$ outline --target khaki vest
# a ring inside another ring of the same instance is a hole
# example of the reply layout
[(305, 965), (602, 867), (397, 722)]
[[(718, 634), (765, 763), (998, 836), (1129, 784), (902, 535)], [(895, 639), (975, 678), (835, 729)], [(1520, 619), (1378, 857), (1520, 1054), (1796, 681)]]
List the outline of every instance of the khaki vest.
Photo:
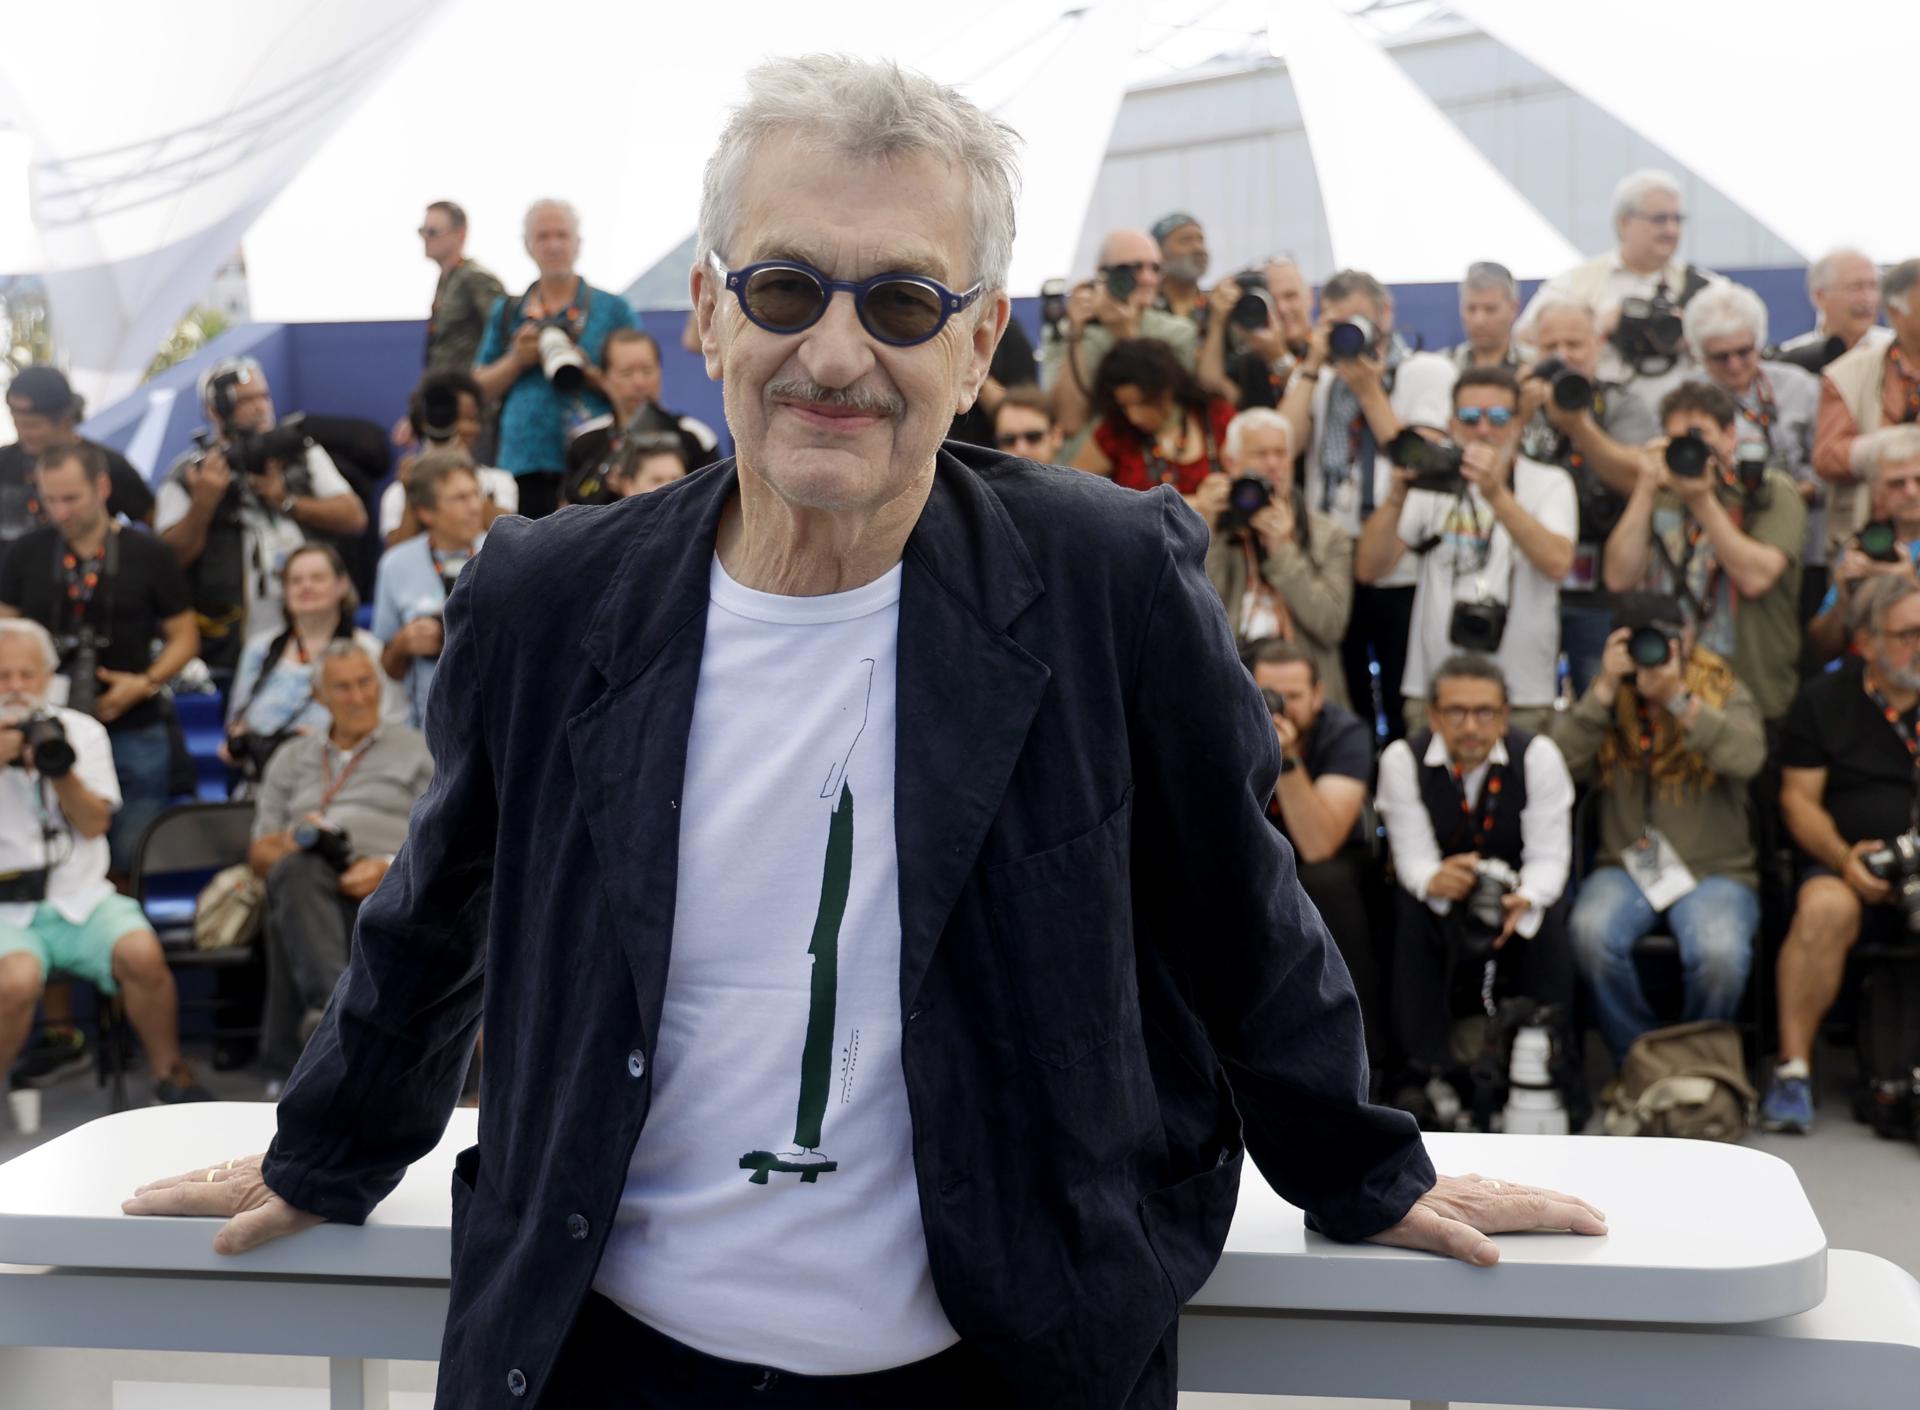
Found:
[[(1888, 343), (1864, 337), (1861, 341), (1823, 370), (1852, 416), (1858, 432), (1863, 435), (1880, 427)], [(1871, 496), (1867, 484), (1858, 482), (1830, 487), (1826, 525), (1830, 561), (1837, 562), (1842, 545), (1869, 520)]]

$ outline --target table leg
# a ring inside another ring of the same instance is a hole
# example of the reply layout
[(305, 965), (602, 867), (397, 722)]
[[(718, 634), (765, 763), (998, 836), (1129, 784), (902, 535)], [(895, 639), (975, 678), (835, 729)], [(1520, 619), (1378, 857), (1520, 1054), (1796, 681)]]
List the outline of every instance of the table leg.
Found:
[(364, 1360), (334, 1357), (329, 1359), (329, 1410), (389, 1410), (387, 1362), (380, 1360)]

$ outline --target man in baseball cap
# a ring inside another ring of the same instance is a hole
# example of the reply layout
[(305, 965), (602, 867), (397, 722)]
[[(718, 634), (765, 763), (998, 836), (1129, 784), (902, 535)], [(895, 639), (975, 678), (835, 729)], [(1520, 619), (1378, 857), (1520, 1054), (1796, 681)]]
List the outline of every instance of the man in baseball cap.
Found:
[(1180, 210), (1165, 215), (1154, 223), (1149, 232), (1160, 246), (1162, 259), (1162, 281), (1158, 306), (1177, 315), (1192, 319), (1200, 331), (1204, 331), (1207, 314), (1207, 303), (1200, 290), (1200, 281), (1208, 270), (1209, 259), (1204, 232), (1195, 216)]
[(79, 444), (94, 445), (107, 462), (110, 483), (107, 511), (144, 525), (151, 522), (155, 498), (144, 479), (118, 451), (83, 440), (76, 431), (84, 406), (62, 373), (53, 366), (35, 365), (19, 370), (5, 390), (5, 400), (17, 434), (16, 443), (0, 448), (0, 544), (6, 544), (48, 521), (39, 504), (33, 471), (37, 458), (48, 450)]

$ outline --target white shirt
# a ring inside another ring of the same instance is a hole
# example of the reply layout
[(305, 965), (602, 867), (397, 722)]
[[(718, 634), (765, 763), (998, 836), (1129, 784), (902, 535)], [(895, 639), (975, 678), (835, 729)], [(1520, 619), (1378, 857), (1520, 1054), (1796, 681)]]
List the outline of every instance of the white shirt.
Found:
[[(517, 480), (510, 472), (493, 467), (478, 466), (475, 473), (483, 495), (490, 500), (505, 514), (518, 514), (518, 497)], [(383, 492), (379, 504), (378, 531), (383, 541), (399, 527), (404, 516), (406, 501), (406, 487), (396, 477)]]
[[(1570, 867), (1573, 784), (1560, 751), (1546, 736), (1533, 736), (1523, 759), (1527, 801), (1520, 815), (1522, 855), (1517, 892), (1531, 902), (1515, 928), (1520, 936), (1531, 939), (1538, 931), (1545, 908), (1554, 904), (1565, 890)], [(1427, 897), (1427, 887), (1443, 861), (1430, 817), (1424, 802), (1411, 746), (1404, 739), (1392, 742), (1380, 757), (1376, 804), (1386, 826), (1395, 873), (1403, 889), (1441, 916), (1450, 910), (1448, 900)], [(1476, 810), (1491, 766), (1510, 764), (1504, 740), (1496, 740), (1487, 760), (1466, 774), (1463, 785)], [(1443, 738), (1434, 731), (1423, 761), (1426, 766), (1447, 767), (1451, 761)]]
[[(45, 900), (67, 921), (80, 926), (114, 889), (108, 882), (109, 846), (106, 836), (86, 839), (69, 826), (50, 782), (24, 768), (0, 767), (0, 872), (35, 870), (50, 866)], [(106, 727), (91, 717), (59, 706), (51, 711), (63, 726), (76, 756), (74, 773), (89, 790), (118, 810), (122, 799)], [(27, 927), (37, 907), (31, 902), (0, 903), (0, 924)], [(41, 826), (44, 815), (56, 830), (51, 855)]]
[[(1506, 674), (1511, 703), (1524, 708), (1550, 704), (1555, 699), (1560, 630), (1558, 612), (1559, 580), (1545, 576), (1516, 546), (1478, 490), (1469, 488), (1466, 498), (1410, 489), (1401, 514), (1397, 536), (1406, 547), (1401, 563), (1416, 563), (1417, 585), (1402, 691), (1408, 698), (1426, 699), (1428, 675), (1458, 649), (1448, 641), (1451, 616), (1455, 601), (1504, 603), (1508, 608), (1507, 623), (1495, 658)], [(1519, 506), (1552, 533), (1576, 540), (1579, 502), (1570, 477), (1560, 469), (1517, 456), (1512, 475), (1513, 495)], [(1437, 535), (1440, 541), (1423, 556), (1411, 551)]]
[(928, 1358), (958, 1342), (934, 1292), (925, 1246), (901, 1056), (899, 880), (894, 835), (895, 689), (901, 567), (856, 590), (812, 598), (751, 592), (728, 577), (716, 559), (681, 801), (675, 924), (653, 1076), (654, 1095), (594, 1287), (642, 1322), (709, 1355), (811, 1375), (865, 1373)]
[[(1415, 352), (1404, 359), (1395, 371), (1394, 384), (1387, 399), (1402, 426), (1421, 425), (1444, 428), (1450, 421), (1452, 388), (1459, 371), (1445, 355)], [(1332, 386), (1338, 375), (1331, 363), (1324, 365), (1314, 384), (1311, 402), (1311, 428), (1303, 487), (1307, 505), (1324, 511), (1357, 540), (1364, 526), (1363, 503), (1357, 474), (1329, 498), (1325, 493), (1320, 459)], [(1383, 504), (1391, 491), (1392, 464), (1381, 446), (1375, 456), (1372, 504)], [(1415, 584), (1417, 566), (1405, 558), (1374, 586), (1403, 587)], [(1344, 425), (1337, 433), (1348, 434)]]
[[(282, 515), (249, 497), (242, 502), (245, 603), (250, 622), (256, 625), (279, 616), (283, 609), (281, 571), (288, 557), (308, 541), (305, 531), (293, 517)], [(308, 446), (307, 463), (312, 498), (325, 499), (352, 493), (352, 488), (321, 445)], [(155, 531), (163, 532), (185, 518), (191, 507), (191, 496), (178, 477), (169, 472), (156, 490)]]

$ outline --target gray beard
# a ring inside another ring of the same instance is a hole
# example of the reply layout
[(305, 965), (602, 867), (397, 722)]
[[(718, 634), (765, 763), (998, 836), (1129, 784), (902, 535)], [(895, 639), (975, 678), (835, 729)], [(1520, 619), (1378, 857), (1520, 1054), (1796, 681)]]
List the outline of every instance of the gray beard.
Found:
[(1875, 672), (1886, 685), (1904, 692), (1920, 691), (1920, 671), (1912, 670), (1897, 670), (1891, 667), (1882, 653), (1876, 651), (1874, 658)]

